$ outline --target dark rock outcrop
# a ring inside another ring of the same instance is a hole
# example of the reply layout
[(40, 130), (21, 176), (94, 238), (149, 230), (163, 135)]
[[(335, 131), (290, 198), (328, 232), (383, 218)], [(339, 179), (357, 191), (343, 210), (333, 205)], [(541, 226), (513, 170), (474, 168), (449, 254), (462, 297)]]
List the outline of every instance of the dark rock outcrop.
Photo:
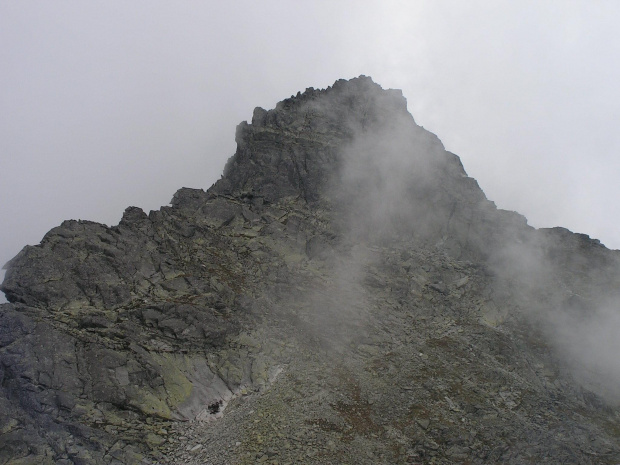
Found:
[(0, 311), (0, 463), (256, 463), (495, 463), (618, 463), (620, 457), (616, 384), (620, 376), (609, 353), (613, 346), (596, 344), (596, 330), (619, 320), (613, 306), (620, 283), (619, 255), (587, 237), (563, 229), (535, 230), (518, 214), (497, 209), (438, 138), (414, 123), (401, 92), (383, 89), (365, 76), (321, 90), (309, 89), (279, 103), (274, 110), (255, 109), (252, 122), (237, 126), (237, 151), (227, 164), (221, 179), (207, 191), (181, 188), (167, 207), (147, 213), (130, 206), (117, 226), (69, 220), (49, 232), (37, 246), (26, 247), (9, 263), (2, 289), (9, 301)]

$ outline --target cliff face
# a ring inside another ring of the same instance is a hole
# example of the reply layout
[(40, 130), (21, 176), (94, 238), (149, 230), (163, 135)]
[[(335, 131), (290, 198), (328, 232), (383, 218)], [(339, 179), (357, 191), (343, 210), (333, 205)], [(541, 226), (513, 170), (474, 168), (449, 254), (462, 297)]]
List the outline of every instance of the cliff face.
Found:
[(50, 231), (38, 246), (26, 247), (10, 262), (2, 289), (9, 300), (0, 310), (0, 463), (256, 463), (413, 463), (433, 460), (437, 463), (618, 463), (620, 454), (615, 385), (620, 380), (611, 345), (599, 340), (618, 319), (614, 306), (620, 278), (619, 255), (592, 239), (559, 228), (535, 231), (519, 214), (498, 210), (464, 170), (457, 156), (446, 151), (437, 137), (416, 125), (400, 92), (382, 88), (364, 76), (321, 90), (309, 89), (279, 103), (274, 110), (255, 109), (252, 122), (237, 126), (237, 150), (226, 166), (222, 178), (208, 190), (180, 189), (169, 206), (147, 213), (130, 206), (115, 227), (71, 220)]

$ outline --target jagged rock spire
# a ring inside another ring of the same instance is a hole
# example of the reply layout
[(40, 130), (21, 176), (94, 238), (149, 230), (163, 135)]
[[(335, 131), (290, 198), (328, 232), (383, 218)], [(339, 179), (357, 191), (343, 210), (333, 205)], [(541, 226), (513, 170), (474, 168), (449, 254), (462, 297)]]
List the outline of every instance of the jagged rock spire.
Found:
[[(610, 403), (620, 379), (616, 364), (592, 328), (613, 327), (620, 277), (620, 258), (586, 236), (560, 229), (536, 231), (517, 213), (498, 210), (437, 137), (415, 124), (400, 91), (385, 90), (363, 75), (322, 90), (309, 89), (283, 101), (272, 110), (255, 109), (252, 122), (238, 125), (236, 150), (219, 181), (208, 190), (180, 188), (168, 206), (148, 213), (130, 206), (117, 226), (69, 220), (47, 233), (39, 245), (25, 247), (9, 264), (2, 288), (11, 303), (0, 306), (0, 463), (181, 463), (246, 464), (278, 458), (281, 463), (525, 463), (619, 463), (620, 441), (613, 427), (618, 415)], [(590, 377), (589, 368), (607, 368)]]

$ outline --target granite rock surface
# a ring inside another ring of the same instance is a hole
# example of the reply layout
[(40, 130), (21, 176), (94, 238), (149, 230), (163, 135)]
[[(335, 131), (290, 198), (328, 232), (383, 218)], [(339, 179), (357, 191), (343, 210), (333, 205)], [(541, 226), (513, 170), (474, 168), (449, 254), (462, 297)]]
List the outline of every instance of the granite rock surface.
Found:
[(363, 76), (321, 90), (307, 89), (267, 110), (256, 108), (251, 122), (237, 126), (237, 150), (226, 165), (221, 179), (206, 191), (180, 188), (169, 205), (148, 213), (130, 206), (118, 225), (111, 227), (87, 221), (66, 221), (46, 234), (39, 245), (25, 247), (8, 265), (2, 289), (10, 303), (0, 306), (0, 464), (245, 464), (544, 463), (620, 463), (620, 421), (612, 348), (597, 337), (620, 320), (615, 307), (620, 287), (620, 254), (585, 236), (560, 228), (536, 230), (519, 214), (498, 209), (466, 173), (458, 157), (445, 149), (437, 137), (416, 124), (400, 91), (385, 89)]

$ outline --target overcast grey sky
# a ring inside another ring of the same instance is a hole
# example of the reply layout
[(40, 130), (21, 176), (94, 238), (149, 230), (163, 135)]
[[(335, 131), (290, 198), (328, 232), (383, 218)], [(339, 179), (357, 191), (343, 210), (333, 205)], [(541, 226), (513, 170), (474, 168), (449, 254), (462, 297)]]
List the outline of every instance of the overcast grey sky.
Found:
[(45, 233), (64, 219), (86, 219), (116, 225), (125, 207), (136, 204), (147, 211), (167, 204), (180, 186), (208, 188), (221, 174), (225, 161), (234, 151), (235, 125), (250, 118), (255, 105), (271, 109), (276, 102), (310, 86), (321, 89), (339, 79), (368, 74), (385, 88), (402, 88), (416, 122), (438, 135), (446, 147), (461, 157), (466, 169), (500, 208), (520, 211), (535, 227), (560, 226), (598, 238), (610, 248), (620, 248), (620, 206), (618, 202), (620, 163), (620, 27), (620, 1), (506, 1), (401, 1), (391, 0), (271, 1), (26, 1), (0, 0), (0, 262), (5, 263), (26, 244), (37, 244)]

